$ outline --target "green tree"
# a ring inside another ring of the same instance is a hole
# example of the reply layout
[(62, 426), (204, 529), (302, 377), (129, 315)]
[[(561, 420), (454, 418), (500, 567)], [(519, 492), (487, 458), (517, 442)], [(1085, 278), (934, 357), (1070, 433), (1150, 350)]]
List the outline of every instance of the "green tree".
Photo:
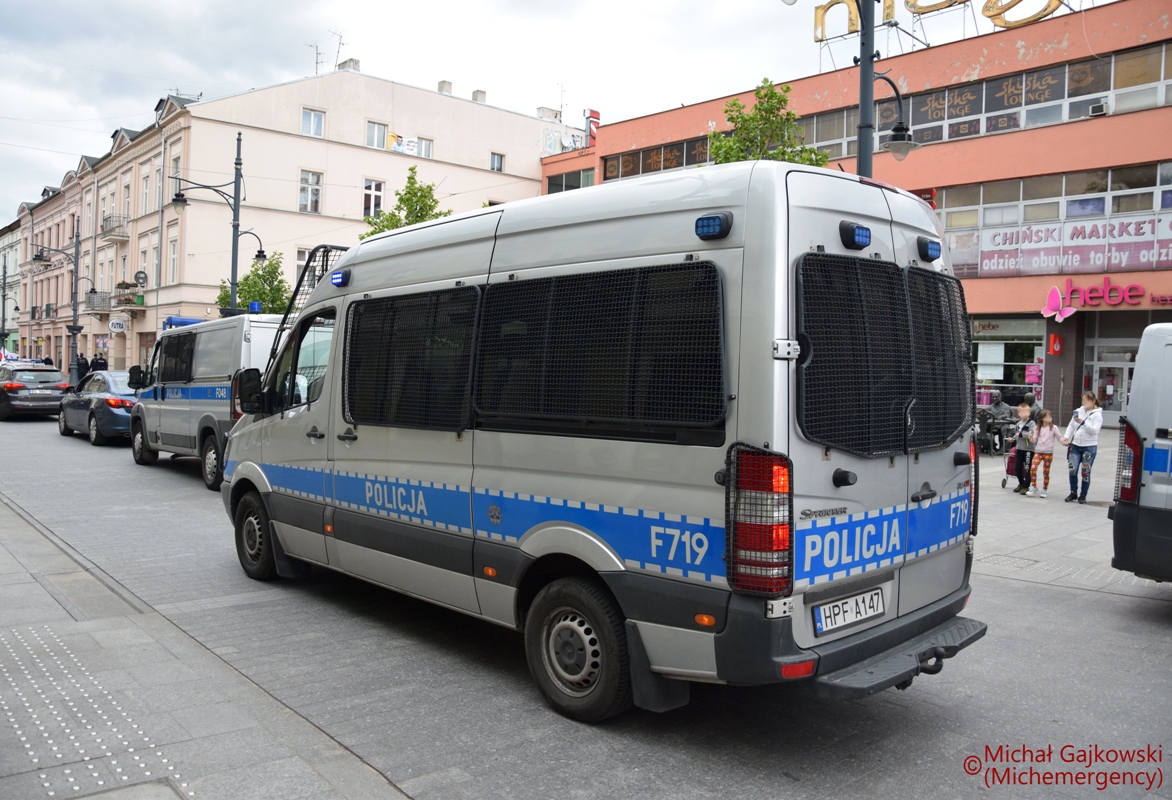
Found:
[[(291, 288), (283, 274), (283, 254), (275, 251), (266, 261), (262, 262), (254, 260), (250, 269), (239, 281), (237, 287), (238, 307), (246, 308), (251, 301), (261, 301), (263, 313), (282, 313), (286, 311), (291, 294)], [(226, 308), (230, 306), (230, 287), (228, 281), (222, 280), (216, 302), (219, 307)]]
[(755, 89), (755, 102), (751, 110), (735, 98), (726, 103), (724, 112), (730, 128), (728, 132), (711, 131), (709, 138), (710, 157), (718, 164), (749, 160), (776, 160), (824, 167), (828, 160), (827, 155), (805, 145), (803, 132), (798, 116), (788, 108), (790, 85), (784, 85), (779, 89), (767, 78)]
[(395, 191), (396, 203), (389, 213), (384, 209), (374, 216), (365, 217), (364, 221), (370, 226), (370, 230), (358, 236), (360, 240), (376, 234), (414, 224), (451, 215), (452, 210), (438, 211), (439, 202), (434, 193), (435, 184), (419, 183), (415, 166), (410, 166), (407, 181), (403, 189)]

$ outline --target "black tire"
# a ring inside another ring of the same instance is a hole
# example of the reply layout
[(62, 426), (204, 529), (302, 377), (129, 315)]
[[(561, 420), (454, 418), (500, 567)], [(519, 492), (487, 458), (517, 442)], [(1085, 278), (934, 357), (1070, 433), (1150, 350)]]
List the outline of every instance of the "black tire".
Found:
[(12, 409), (10, 403), (6, 400), (0, 403), (0, 421), (6, 420), (10, 417)]
[(223, 469), (215, 434), (206, 436), (201, 446), (201, 474), (207, 489), (215, 491), (219, 490), (223, 480)]
[(145, 431), (140, 421), (134, 421), (132, 424), (132, 454), (135, 462), (140, 465), (152, 465), (157, 459), (158, 453), (150, 448)]
[(244, 572), (251, 578), (261, 581), (268, 581), (276, 578), (276, 569), (270, 533), (269, 517), (259, 494), (255, 492), (249, 492), (239, 502), (234, 519), (238, 557)]
[(94, 446), (100, 446), (105, 445), (107, 441), (107, 437), (101, 433), (96, 417), (91, 413), (87, 420), (87, 427), (89, 442)]
[(63, 408), (58, 415), (58, 427), (60, 435), (66, 437), (71, 437), (74, 432), (66, 423), (66, 416)]
[(531, 674), (550, 706), (561, 714), (583, 722), (599, 722), (623, 712), (632, 702), (624, 617), (613, 597), (600, 582), (581, 577), (555, 580), (540, 591), (529, 609), (525, 627), (525, 650)]

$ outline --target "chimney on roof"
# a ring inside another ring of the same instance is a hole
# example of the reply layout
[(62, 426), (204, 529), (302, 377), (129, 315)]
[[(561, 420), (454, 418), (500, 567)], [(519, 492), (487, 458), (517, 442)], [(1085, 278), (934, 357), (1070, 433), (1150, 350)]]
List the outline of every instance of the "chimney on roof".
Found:
[(538, 107), (537, 112), (538, 118), (557, 121), (561, 122), (561, 111), (546, 107)]
[(360, 72), (360, 61), (354, 58), (350, 58), (340, 63), (337, 68), (338, 71), (345, 70), (352, 70), (356, 72)]
[(479, 103), (486, 103), (486, 92), (483, 90), (474, 90), (472, 94), (472, 101)]
[(451, 95), (452, 93), (452, 85), (451, 81), (441, 80), (438, 84), (438, 91), (441, 93)]

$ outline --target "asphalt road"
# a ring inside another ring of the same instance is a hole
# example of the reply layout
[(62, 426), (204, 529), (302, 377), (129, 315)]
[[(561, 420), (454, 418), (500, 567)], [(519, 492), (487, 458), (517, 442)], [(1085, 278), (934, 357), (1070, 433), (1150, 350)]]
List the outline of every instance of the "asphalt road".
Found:
[[(1099, 794), (1172, 798), (1172, 775), (1157, 789), (1032, 786), (984, 788), (982, 776), (965, 775), (964, 758), (1001, 745), (1059, 749), (1066, 744), (1115, 748), (1160, 745), (1169, 753), (1154, 767), (1172, 768), (1172, 592), (1119, 574), (1083, 587), (1077, 563), (1056, 580), (1046, 571), (1062, 541), (1078, 544), (1079, 559), (1104, 574), (1111, 532), (1102, 507), (1060, 506), (1062, 474), (1049, 502), (1020, 498), (987, 482), (981, 525), (988, 525), (987, 569), (975, 571), (968, 615), (989, 623), (989, 634), (933, 676), (921, 676), (907, 692), (888, 691), (858, 703), (816, 699), (799, 685), (753, 689), (695, 685), (689, 707), (663, 716), (636, 710), (599, 727), (570, 722), (548, 710), (529, 679), (520, 635), (327, 571), (308, 579), (260, 584), (242, 574), (219, 495), (204, 489), (195, 459), (162, 460), (152, 467), (136, 466), (126, 445), (96, 448), (80, 437), (60, 438), (53, 420), (0, 423), (0, 491), (135, 595), (251, 680), (373, 766), (413, 798), (658, 798), (1089, 797)], [(1095, 495), (1108, 492), (1113, 458), (1097, 464)], [(1019, 532), (1037, 552), (1018, 558), (1011, 544)], [(1001, 463), (986, 459), (985, 474), (997, 475)], [(121, 676), (122, 686), (133, 693), (133, 678)]]

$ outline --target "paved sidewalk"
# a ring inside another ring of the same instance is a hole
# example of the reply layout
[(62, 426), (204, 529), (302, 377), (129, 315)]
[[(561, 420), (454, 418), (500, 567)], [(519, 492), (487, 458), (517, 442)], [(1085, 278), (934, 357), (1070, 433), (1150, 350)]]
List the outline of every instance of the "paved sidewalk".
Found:
[(379, 773), (172, 624), (36, 522), (19, 514), (0, 494), (0, 799), (98, 796), (119, 800), (163, 800), (167, 798), (405, 798)]

